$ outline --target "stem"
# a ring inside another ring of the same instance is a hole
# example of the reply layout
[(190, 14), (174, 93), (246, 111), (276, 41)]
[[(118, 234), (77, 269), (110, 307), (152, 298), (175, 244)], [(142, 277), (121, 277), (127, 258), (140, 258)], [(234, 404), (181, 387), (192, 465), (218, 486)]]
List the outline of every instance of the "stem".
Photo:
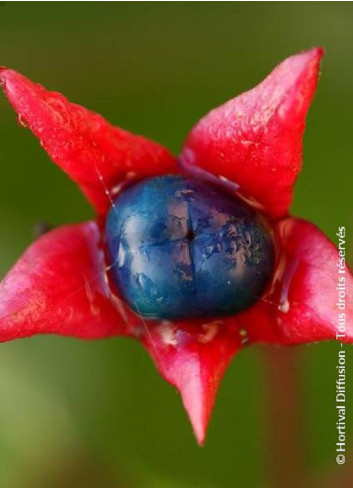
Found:
[(299, 487), (305, 478), (306, 452), (307, 446), (305, 438), (302, 406), (303, 402), (300, 382), (297, 374), (300, 354), (300, 348), (287, 348), (266, 346), (261, 350), (265, 365), (265, 384), (267, 388), (267, 397), (266, 401), (267, 415), (265, 431), (267, 445), (268, 471), (271, 487)]

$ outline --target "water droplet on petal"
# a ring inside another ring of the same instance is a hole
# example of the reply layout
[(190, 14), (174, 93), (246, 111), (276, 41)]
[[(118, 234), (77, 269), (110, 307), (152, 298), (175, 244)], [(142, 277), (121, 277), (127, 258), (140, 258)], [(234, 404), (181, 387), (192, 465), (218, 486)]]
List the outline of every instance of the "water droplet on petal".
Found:
[(290, 308), (290, 303), (288, 298), (289, 296), (289, 292), (290, 286), (299, 263), (299, 262), (296, 258), (290, 262), (286, 264), (286, 267), (283, 275), (282, 282), (282, 287), (279, 306), (278, 307), (279, 311), (283, 313), (288, 313)]
[(281, 312), (286, 313), (288, 312), (290, 308), (290, 304), (288, 300), (289, 299), (285, 299), (284, 301), (279, 304), (278, 308)]
[(247, 344), (249, 342), (248, 333), (246, 329), (243, 328), (239, 330), (239, 334), (241, 343), (243, 345)]
[(28, 126), (26, 122), (24, 120), (21, 115), (18, 115), (17, 120), (18, 125), (23, 128), (27, 128)]

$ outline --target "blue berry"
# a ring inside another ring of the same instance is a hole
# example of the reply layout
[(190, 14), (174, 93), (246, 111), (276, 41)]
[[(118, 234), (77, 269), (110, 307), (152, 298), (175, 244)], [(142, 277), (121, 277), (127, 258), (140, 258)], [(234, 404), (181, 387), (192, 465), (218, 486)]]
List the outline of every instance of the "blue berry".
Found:
[(227, 315), (243, 310), (258, 300), (264, 291), (272, 272), (274, 260), (274, 247), (272, 239), (259, 217), (249, 205), (215, 186), (179, 176), (166, 176), (149, 179), (131, 186), (118, 196), (108, 215), (106, 225), (106, 240), (110, 259), (113, 264), (112, 275), (119, 291), (131, 308), (143, 316), (170, 319)]

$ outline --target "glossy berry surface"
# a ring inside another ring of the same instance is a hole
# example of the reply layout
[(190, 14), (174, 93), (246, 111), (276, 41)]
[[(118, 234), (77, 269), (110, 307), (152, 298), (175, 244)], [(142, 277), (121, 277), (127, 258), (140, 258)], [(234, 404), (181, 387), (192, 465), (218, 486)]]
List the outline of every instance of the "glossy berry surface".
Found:
[(235, 197), (224, 194), (222, 190), (210, 185), (182, 177), (169, 175), (146, 180), (127, 189), (116, 200), (108, 215), (106, 226), (106, 237), (114, 280), (120, 292), (132, 309), (144, 316), (168, 319), (223, 315), (230, 314), (244, 309), (254, 303), (261, 296), (271, 275), (274, 256), (272, 239), (253, 210), (244, 202)]

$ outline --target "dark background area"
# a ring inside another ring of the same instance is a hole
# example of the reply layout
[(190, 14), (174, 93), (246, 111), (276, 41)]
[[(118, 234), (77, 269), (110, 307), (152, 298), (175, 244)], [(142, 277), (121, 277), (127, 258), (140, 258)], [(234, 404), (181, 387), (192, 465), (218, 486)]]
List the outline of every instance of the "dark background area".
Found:
[[(197, 447), (176, 391), (161, 380), (147, 354), (137, 342), (121, 338), (95, 342), (55, 337), (38, 337), (0, 345), (0, 486), (62, 486), (253, 487), (273, 485), (279, 465), (283, 464), (285, 484), (297, 483), (295, 463), (274, 457), (272, 434), (298, 422), (301, 468), (309, 484), (338, 484), (346, 478), (353, 458), (343, 467), (335, 467), (336, 418), (335, 387), (338, 344), (309, 345), (280, 352), (275, 348), (251, 348), (238, 354), (221, 385), (205, 448)], [(304, 168), (297, 185), (292, 213), (315, 222), (333, 239), (338, 226), (347, 225), (350, 244), (353, 230), (352, 185), (352, 155), (353, 55), (352, 4), (336, 2), (279, 3), (164, 3), (46, 2), (14, 3), (0, 2), (0, 64), (12, 67), (50, 88), (61, 91), (72, 100), (98, 112), (117, 125), (152, 138), (178, 152), (189, 129), (208, 110), (258, 83), (284, 57), (317, 44), (326, 48), (318, 92), (308, 118), (304, 144)], [(77, 189), (50, 161), (30, 132), (20, 127), (4, 96), (0, 95), (0, 277), (4, 274), (33, 239), (32, 231), (38, 221), (56, 225), (90, 219), (94, 214)], [(277, 420), (270, 416), (276, 396), (275, 373), (284, 370), (283, 363), (297, 380), (293, 404), (284, 375), (278, 382), (283, 382), (282, 415)], [(352, 362), (348, 357), (347, 372), (348, 417), (352, 418)], [(283, 454), (289, 452), (293, 439), (285, 440)], [(347, 441), (352, 445), (351, 421), (347, 427)]]

